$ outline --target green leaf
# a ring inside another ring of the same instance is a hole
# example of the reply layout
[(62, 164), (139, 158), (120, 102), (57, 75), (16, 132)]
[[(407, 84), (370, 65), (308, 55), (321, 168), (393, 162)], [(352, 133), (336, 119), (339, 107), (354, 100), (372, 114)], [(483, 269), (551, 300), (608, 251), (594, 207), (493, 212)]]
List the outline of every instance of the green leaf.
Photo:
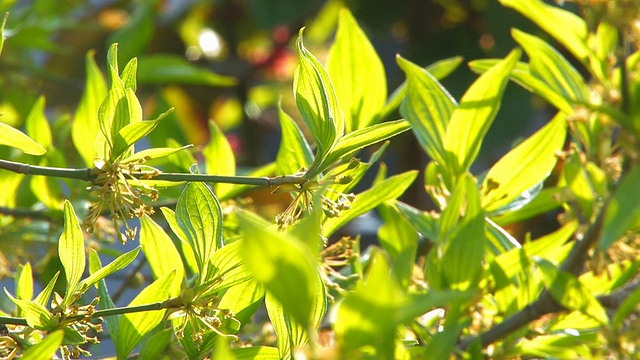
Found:
[(225, 87), (234, 85), (238, 82), (236, 78), (217, 74), (203, 67), (199, 67), (180, 56), (165, 54), (158, 54), (154, 55), (147, 55), (139, 57), (138, 82), (145, 84), (168, 84), (173, 83)]
[(481, 192), (482, 196), (481, 201), (482, 207), (488, 212), (495, 211), (508, 205), (515, 200), (521, 194), (547, 178), (557, 162), (556, 152), (562, 149), (566, 136), (566, 115), (559, 113), (552, 121), (506, 154), (490, 169), (483, 181)]
[(398, 198), (413, 182), (418, 174), (417, 171), (410, 171), (393, 176), (376, 184), (369, 189), (358, 194), (350, 209), (341, 213), (340, 217), (328, 218), (323, 225), (323, 235), (327, 238), (337, 230), (353, 219), (373, 209), (383, 202)]
[(480, 76), (470, 87), (463, 96), (458, 107), (451, 116), (444, 139), (444, 148), (449, 156), (449, 167), (454, 170), (456, 176), (463, 174), (468, 169), (475, 159), (480, 149), (481, 144), (500, 107), (502, 96), (510, 74), (521, 54), (521, 50), (514, 50), (502, 61)]
[(58, 330), (54, 332), (49, 334), (41, 341), (33, 346), (28, 348), (22, 355), (20, 358), (22, 360), (49, 360), (55, 357), (55, 353), (61, 345), (64, 337), (65, 331), (63, 330)]
[(626, 297), (622, 303), (616, 311), (614, 317), (612, 321), (612, 326), (618, 330), (622, 330), (624, 322), (631, 313), (635, 312), (637, 307), (640, 302), (640, 288), (637, 288), (629, 294)]
[[(117, 335), (119, 339), (118, 344), (120, 345), (116, 350), (118, 358), (126, 358), (142, 339), (145, 335), (162, 322), (166, 309), (156, 310), (125, 314), (120, 316), (119, 325), (119, 330)], [(169, 293), (175, 276), (175, 272), (171, 271), (152, 283), (140, 292), (131, 302), (128, 306), (130, 307), (149, 304), (166, 300), (169, 298)]]
[(325, 168), (333, 165), (341, 159), (351, 157), (359, 150), (367, 146), (383, 141), (406, 131), (411, 128), (410, 124), (403, 120), (397, 120), (374, 125), (359, 129), (347, 134), (339, 139), (335, 145), (325, 156), (321, 163), (313, 174), (324, 171)]
[[(226, 137), (222, 131), (214, 121), (209, 121), (210, 142), (203, 148), (202, 153), (205, 159), (206, 172), (209, 174), (234, 176), (236, 173), (236, 164), (234, 152)], [(214, 189), (217, 193), (224, 192), (228, 192), (234, 185), (230, 184), (216, 184)]]
[(589, 99), (589, 89), (579, 72), (556, 50), (538, 37), (513, 29), (512, 36), (520, 45), (529, 56), (530, 69), (532, 74), (542, 80), (556, 92), (565, 98), (575, 102), (587, 102)]
[(640, 168), (635, 168), (621, 180), (619, 185), (604, 211), (606, 212), (602, 230), (602, 235), (598, 245), (599, 249), (604, 250), (608, 249), (611, 245), (627, 232), (640, 228), (640, 205), (637, 200), (640, 196)]
[(120, 161), (121, 164), (137, 163), (144, 162), (165, 157), (170, 156), (177, 153), (181, 151), (192, 147), (194, 145), (185, 145), (187, 146), (177, 147), (154, 148), (142, 150), (135, 153)]
[(280, 360), (278, 349), (274, 347), (262, 346), (251, 346), (253, 347), (235, 348), (231, 350), (236, 360)]
[(83, 234), (73, 207), (69, 201), (65, 199), (64, 206), (64, 230), (59, 240), (58, 247), (58, 254), (64, 270), (67, 283), (65, 298), (65, 303), (73, 302), (77, 285), (81, 278), (85, 268), (85, 251)]
[[(437, 80), (442, 80), (453, 72), (461, 63), (464, 58), (457, 56), (438, 61), (426, 67), (424, 70)], [(376, 123), (387, 118), (389, 116), (400, 106), (407, 92), (407, 81), (405, 81), (392, 93), (384, 106), (376, 116), (372, 123)]]
[(138, 355), (137, 360), (152, 360), (161, 359), (164, 352), (167, 347), (173, 338), (174, 333), (173, 333), (172, 329), (167, 328), (161, 330), (154, 333), (150, 333), (151, 336), (148, 336), (143, 339), (140, 345), (140, 350)]
[(313, 160), (313, 153), (302, 132), (296, 123), (282, 108), (279, 103), (278, 107), (281, 130), (281, 140), (276, 162), (276, 175), (289, 175), (297, 173), (301, 168), (308, 168)]
[(128, 124), (130, 118), (128, 101), (126, 97), (124, 84), (118, 75), (117, 70), (112, 65), (108, 69), (111, 84), (106, 97), (99, 107), (98, 114), (98, 120), (100, 132), (97, 136), (95, 147), (95, 157), (101, 159), (109, 159), (115, 135), (117, 135), (120, 129)]
[[(8, 11), (4, 16), (2, 22), (2, 23), (0, 26), (0, 34), (4, 34), (6, 23), (9, 15)], [(2, 52), (5, 40), (4, 35), (1, 35), (0, 38), (0, 53)]]
[(575, 14), (552, 5), (547, 4), (541, 0), (500, 0), (500, 3), (517, 11), (535, 23), (571, 52), (577, 58), (584, 63), (590, 51), (586, 43), (588, 31), (586, 22)]
[(412, 225), (397, 207), (392, 202), (380, 204), (377, 209), (384, 223), (378, 230), (378, 238), (382, 246), (389, 254), (392, 260), (393, 268), (403, 286), (410, 286), (418, 244), (418, 234)]
[(50, 149), (52, 146), (52, 137), (50, 125), (45, 115), (45, 98), (42, 94), (33, 106), (26, 119), (25, 122), (26, 131), (27, 135), (40, 145), (46, 149)]
[(262, 302), (265, 295), (265, 288), (252, 278), (252, 279), (231, 287), (225, 292), (220, 301), (219, 306), (220, 309), (227, 309), (233, 311), (237, 320), (243, 325), (250, 322), (251, 318)]
[(334, 42), (329, 51), (327, 62), (327, 70), (333, 81), (337, 97), (344, 112), (345, 124), (345, 130), (347, 134), (355, 130), (371, 125), (375, 115), (384, 105), (387, 94), (386, 76), (382, 62), (367, 37), (347, 8), (340, 10), (338, 28)]
[(185, 272), (181, 257), (171, 239), (165, 232), (160, 225), (153, 221), (154, 220), (145, 214), (140, 220), (140, 244), (153, 273), (155, 279), (159, 279), (166, 274), (171, 272), (175, 272), (174, 280), (170, 287), (169, 295), (176, 298), (180, 293), (182, 281), (185, 277)]
[(319, 271), (318, 265), (309, 248), (298, 240), (289, 235), (270, 228), (268, 223), (254, 215), (246, 212), (239, 213), (240, 227), (245, 237), (240, 251), (247, 267), (253, 275), (282, 306), (284, 310), (299, 324), (306, 329), (314, 329), (319, 325), (326, 308), (326, 303), (324, 287)]
[(83, 293), (90, 287), (96, 284), (101, 280), (117, 271), (122, 269), (129, 265), (135, 259), (141, 249), (139, 247), (119, 256), (114, 260), (106, 266), (97, 271), (93, 273), (88, 277), (81, 281), (77, 286), (78, 292)]
[(16, 295), (17, 299), (24, 300), (31, 300), (33, 296), (33, 275), (31, 266), (29, 262), (23, 264), (25, 265), (20, 264), (17, 269), (15, 277), (15, 283)]
[[(577, 211), (586, 219), (590, 219), (593, 212), (594, 204), (596, 202), (597, 196), (594, 190), (593, 186), (578, 154), (568, 157), (563, 165), (561, 177), (558, 186), (564, 186), (565, 198), (571, 196), (570, 200), (578, 204)], [(567, 196), (567, 191), (571, 195)]]
[[(112, 300), (106, 285), (106, 281), (103, 279), (97, 282), (99, 300), (98, 307), (103, 310), (115, 308), (115, 305)], [(115, 315), (113, 316), (108, 316), (103, 318), (107, 329), (112, 338), (115, 348), (120, 347), (119, 341), (119, 337), (114, 334), (119, 334), (119, 323), (120, 315)], [(101, 269), (102, 265), (99, 257), (96, 251), (93, 248), (90, 253), (90, 265), (89, 267), (92, 275)]]
[(18, 149), (27, 154), (34, 155), (42, 155), (46, 153), (46, 149), (22, 132), (4, 123), (0, 122), (0, 145), (7, 145)]
[(158, 118), (154, 120), (133, 122), (123, 127), (114, 138), (114, 143), (111, 158), (114, 159), (123, 154), (136, 142), (153, 131), (161, 120), (170, 114), (173, 110), (172, 108), (166, 112), (161, 114)]
[(504, 226), (521, 222), (527, 219), (533, 218), (533, 217), (553, 210), (560, 207), (559, 194), (560, 196), (561, 189), (554, 187), (543, 189), (532, 199), (523, 206), (504, 213), (497, 212), (499, 213), (490, 214), (492, 220), (497, 224), (501, 226)]
[(407, 79), (407, 87), (406, 94), (400, 108), (400, 113), (411, 125), (414, 133), (420, 144), (430, 157), (444, 167), (447, 163), (444, 148), (444, 138), (449, 121), (457, 105), (454, 99), (430, 73), (398, 55), (396, 60), (401, 69), (405, 72)]
[(433, 214), (419, 210), (407, 204), (400, 202), (395, 202), (398, 208), (411, 223), (414, 228), (423, 236), (432, 241), (436, 242), (438, 238), (438, 232), (439, 234), (437, 219)]
[[(284, 308), (277, 299), (272, 296), (271, 293), (267, 293), (265, 299), (265, 303), (268, 315), (276, 333), (278, 350), (280, 359), (294, 359), (293, 351), (297, 348), (302, 348), (309, 345), (309, 332), (307, 328), (295, 320)], [(323, 311), (321, 317), (324, 313), (324, 309), (319, 308)], [(320, 296), (324, 296), (324, 293), (320, 293)]]
[(190, 182), (186, 186), (179, 198), (176, 207), (176, 221), (179, 227), (186, 237), (193, 250), (197, 263), (200, 276), (204, 277), (208, 262), (216, 251), (223, 245), (222, 230), (222, 210), (219, 202), (215, 195), (208, 186), (203, 183)]
[(124, 68), (120, 75), (126, 89), (131, 89), (131, 94), (135, 94), (137, 87), (137, 73), (138, 61), (135, 57), (130, 59)]
[(313, 165), (317, 165), (335, 143), (344, 133), (344, 118), (329, 76), (319, 61), (303, 46), (302, 29), (295, 44), (298, 51), (299, 63), (294, 76), (294, 93), (297, 107), (306, 125), (313, 136), (317, 149), (314, 162), (310, 167), (310, 171), (315, 170)]
[(75, 113), (72, 128), (72, 137), (74, 145), (87, 166), (92, 167), (95, 155), (95, 143), (99, 128), (98, 111), (101, 104), (107, 94), (107, 86), (104, 78), (94, 59), (95, 51), (89, 51), (86, 55), (86, 79), (85, 88)]
[(610, 322), (604, 309), (593, 295), (588, 287), (583, 284), (571, 274), (561, 271), (552, 263), (544, 259), (534, 258), (534, 260), (542, 272), (543, 276), (543, 282), (555, 300), (564, 307), (570, 310), (579, 311), (591, 317), (604, 326)]
[(161, 210), (164, 216), (172, 231), (178, 238), (180, 242), (176, 244), (182, 254), (183, 258), (186, 262), (186, 264), (192, 273), (197, 273), (198, 269), (197, 261), (193, 252), (193, 249), (185, 233), (180, 227), (177, 222), (175, 214), (171, 209), (165, 207), (161, 207)]
[[(228, 288), (234, 286), (251, 279), (251, 276), (244, 265), (240, 253), (243, 240), (236, 240), (236, 241), (221, 248), (213, 255), (209, 263), (209, 268), (206, 279), (204, 279), (202, 286), (208, 288), (207, 293), (216, 293)], [(198, 293), (198, 289), (194, 292)]]
[(441, 224), (440, 243), (442, 254), (440, 258), (442, 265), (442, 275), (451, 289), (464, 290), (473, 289), (478, 282), (482, 271), (486, 243), (484, 214), (480, 205), (479, 193), (472, 175), (466, 174), (458, 183), (446, 208), (441, 218), (442, 223), (448, 213), (455, 213), (456, 223), (448, 229)]
[[(518, 62), (513, 70), (511, 74), (511, 80), (528, 91), (539, 96), (560, 110), (567, 114), (573, 114), (573, 107), (570, 100), (560, 95), (538, 77), (532, 74), (529, 64)], [(471, 70), (477, 73), (484, 73), (500, 61), (499, 59), (484, 59), (480, 60), (475, 60), (469, 63)]]
[(43, 306), (46, 306), (49, 302), (50, 297), (53, 291), (55, 285), (60, 274), (60, 270), (54, 274), (54, 275), (49, 281), (46, 287), (38, 294), (34, 300), (34, 301)]
[(6, 295), (15, 305), (19, 307), (29, 326), (36, 329), (49, 331), (55, 329), (58, 324), (57, 320), (45, 306), (35, 301), (16, 299), (5, 288), (4, 291)]

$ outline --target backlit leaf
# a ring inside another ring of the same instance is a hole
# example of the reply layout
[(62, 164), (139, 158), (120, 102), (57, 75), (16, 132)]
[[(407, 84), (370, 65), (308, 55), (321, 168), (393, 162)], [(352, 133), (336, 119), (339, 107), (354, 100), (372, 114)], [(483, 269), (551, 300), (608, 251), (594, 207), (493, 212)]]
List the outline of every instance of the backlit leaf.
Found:
[[(210, 139), (208, 144), (203, 148), (202, 153), (205, 158), (206, 171), (208, 174), (221, 175), (227, 175), (232, 176), (236, 174), (236, 164), (234, 152), (225, 135), (216, 123), (212, 121), (209, 121), (209, 125)], [(234, 185), (226, 184), (216, 184), (214, 188), (217, 193), (226, 192)]]
[(635, 230), (640, 228), (640, 203), (637, 201), (640, 197), (640, 168), (636, 168), (623, 178), (607, 206), (604, 210), (606, 213), (603, 225), (601, 238), (598, 244), (599, 249), (604, 250), (608, 249), (611, 245), (628, 231)]
[(84, 293), (88, 288), (94, 285), (103, 279), (117, 271), (122, 269), (129, 265), (135, 259), (141, 249), (139, 247), (130, 251), (119, 256), (114, 260), (106, 266), (97, 271), (93, 273), (88, 277), (83, 280), (79, 283), (77, 288), (80, 293)]
[(58, 323), (54, 315), (44, 306), (34, 301), (17, 299), (12, 296), (5, 287), (4, 291), (6, 295), (15, 305), (19, 307), (28, 325), (33, 328), (40, 330), (52, 330), (56, 328)]
[(73, 207), (67, 199), (64, 203), (64, 230), (59, 240), (58, 247), (58, 254), (64, 270), (67, 283), (67, 290), (65, 296), (65, 302), (72, 301), (76, 287), (80, 280), (85, 269), (85, 251), (83, 234)]
[(277, 175), (289, 175), (297, 173), (302, 168), (308, 168), (313, 160), (313, 153), (303, 134), (296, 123), (289, 115), (285, 113), (280, 104), (278, 107), (281, 130), (281, 141), (276, 161)]
[(463, 96), (458, 107), (454, 111), (449, 122), (444, 140), (444, 149), (449, 156), (449, 167), (453, 170), (455, 175), (460, 175), (467, 170), (476, 158), (483, 140), (499, 109), (506, 84), (512, 70), (520, 57), (521, 51), (515, 49), (502, 61), (480, 76), (469, 88)]
[(173, 109), (171, 109), (160, 115), (157, 119), (153, 120), (133, 122), (123, 127), (114, 138), (114, 143), (111, 157), (114, 159), (123, 154), (136, 142), (141, 139), (155, 129), (159, 122), (173, 111)]
[(25, 121), (25, 126), (27, 135), (40, 145), (46, 149), (50, 149), (52, 145), (52, 137), (50, 125), (45, 115), (45, 100), (44, 96), (40, 96), (36, 101)]
[(185, 276), (185, 272), (181, 257), (171, 239), (165, 232), (160, 225), (153, 221), (154, 220), (145, 214), (140, 220), (140, 244), (153, 273), (155, 279), (159, 279), (166, 274), (172, 272), (176, 272), (173, 281), (170, 287), (169, 294), (174, 297), (180, 295), (181, 284)]
[(337, 97), (344, 112), (346, 133), (371, 125), (375, 115), (384, 105), (387, 94), (386, 76), (382, 62), (367, 37), (347, 8), (340, 10), (338, 28), (335, 40), (329, 51), (327, 62), (327, 69), (333, 81)]
[(7, 124), (0, 122), (0, 145), (7, 145), (18, 149), (27, 154), (34, 155), (42, 155), (46, 152), (45, 148), (20, 131)]
[(139, 151), (124, 159), (119, 163), (124, 164), (141, 162), (145, 162), (150, 160), (157, 159), (172, 155), (189, 148), (193, 145), (187, 145), (182, 147), (153, 148), (143, 150)]
[(59, 348), (64, 338), (65, 332), (64, 330), (58, 330), (47, 335), (43, 340), (31, 347), (26, 350), (19, 359), (26, 360), (49, 360), (55, 357), (55, 353)]
[(168, 84), (172, 83), (202, 85), (225, 87), (235, 85), (237, 82), (236, 78), (217, 74), (205, 68), (194, 65), (184, 58), (180, 56), (165, 54), (157, 54), (153, 55), (147, 55), (139, 57), (138, 82), (146, 84)]

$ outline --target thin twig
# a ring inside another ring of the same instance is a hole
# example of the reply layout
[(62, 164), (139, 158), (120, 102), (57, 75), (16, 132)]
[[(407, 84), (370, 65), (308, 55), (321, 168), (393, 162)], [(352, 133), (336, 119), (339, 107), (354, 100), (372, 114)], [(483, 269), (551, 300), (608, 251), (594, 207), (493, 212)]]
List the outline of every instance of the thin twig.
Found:
[[(243, 185), (265, 186), (267, 187), (278, 186), (288, 184), (303, 184), (308, 180), (300, 175), (294, 175), (271, 177), (229, 176), (202, 174), (168, 173), (164, 173), (154, 174), (147, 171), (141, 171), (139, 172), (129, 172), (128, 175), (138, 179), (147, 180), (157, 180), (175, 182), (184, 182), (193, 181), (215, 183), (223, 183)], [(9, 161), (0, 159), (0, 169), (8, 170), (16, 173), (28, 175), (39, 175), (87, 181), (93, 181), (95, 176), (90, 168), (77, 169), (49, 167), (39, 166)]]
[(52, 222), (59, 219), (51, 215), (49, 210), (37, 210), (14, 208), (4, 207), (0, 207), (0, 214), (10, 216), (17, 218), (27, 218), (33, 220), (42, 220)]

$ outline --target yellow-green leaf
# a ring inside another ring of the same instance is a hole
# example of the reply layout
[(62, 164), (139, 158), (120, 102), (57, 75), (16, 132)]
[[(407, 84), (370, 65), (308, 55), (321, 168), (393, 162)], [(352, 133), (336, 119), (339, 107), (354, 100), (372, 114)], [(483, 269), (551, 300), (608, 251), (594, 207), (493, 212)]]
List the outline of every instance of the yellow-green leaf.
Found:
[(637, 202), (640, 197), (640, 168), (636, 168), (624, 177), (622, 180), (604, 211), (606, 211), (602, 232), (602, 236), (598, 245), (601, 250), (606, 250), (617, 240), (621, 237), (628, 231), (640, 229), (640, 204)]
[(160, 225), (156, 224), (150, 216), (145, 215), (140, 220), (140, 244), (153, 273), (154, 277), (158, 279), (170, 272), (176, 272), (169, 290), (169, 294), (174, 297), (180, 294), (181, 285), (185, 275), (185, 270), (180, 256), (172, 240), (165, 232)]
[(302, 168), (308, 168), (313, 160), (313, 153), (302, 132), (294, 120), (285, 112), (279, 104), (278, 108), (279, 112), (279, 117), (281, 128), (281, 140), (276, 162), (277, 175), (289, 175), (297, 173)]
[(36, 142), (46, 149), (50, 149), (52, 145), (52, 137), (50, 125), (45, 115), (45, 96), (40, 96), (36, 101), (25, 121), (26, 134)]
[(174, 83), (215, 86), (225, 87), (237, 84), (237, 79), (233, 77), (220, 75), (203, 67), (196, 66), (180, 56), (164, 54), (158, 54), (156, 55), (147, 55), (140, 57), (139, 62), (138, 79), (140, 83), (153, 84), (165, 84)]
[(18, 149), (27, 154), (34, 155), (42, 155), (46, 152), (45, 148), (20, 131), (7, 124), (0, 122), (0, 145), (7, 145)]
[[(219, 127), (214, 121), (209, 121), (210, 141), (201, 152), (205, 158), (206, 172), (209, 174), (234, 176), (236, 173), (236, 166), (235, 155), (232, 148), (225, 135)], [(226, 193), (234, 186), (230, 184), (215, 184), (214, 190), (218, 193)]]
[(41, 341), (33, 346), (29, 348), (24, 352), (20, 358), (22, 360), (49, 360), (54, 357), (56, 352), (61, 345), (64, 338), (65, 332), (64, 330), (58, 330), (48, 335)]
[(64, 229), (58, 244), (58, 254), (61, 262), (64, 269), (67, 285), (65, 296), (65, 302), (69, 301), (73, 301), (72, 299), (76, 290), (76, 286), (79, 282), (85, 269), (85, 251), (83, 234), (73, 207), (69, 201), (65, 199), (64, 206)]

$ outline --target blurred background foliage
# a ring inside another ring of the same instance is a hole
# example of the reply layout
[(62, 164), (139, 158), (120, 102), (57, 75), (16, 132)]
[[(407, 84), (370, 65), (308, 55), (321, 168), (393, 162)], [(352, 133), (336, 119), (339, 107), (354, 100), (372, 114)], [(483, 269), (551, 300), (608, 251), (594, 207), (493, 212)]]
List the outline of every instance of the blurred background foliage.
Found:
[[(289, 114), (297, 115), (291, 89), (293, 74), (297, 61), (293, 41), (301, 27), (306, 26), (305, 43), (323, 62), (334, 36), (339, 8), (348, 7), (368, 35), (384, 63), (390, 94), (405, 78), (395, 63), (396, 53), (424, 66), (448, 57), (462, 56), (465, 62), (481, 58), (504, 57), (515, 45), (508, 31), (513, 26), (547, 38), (523, 17), (491, 0), (305, 0), (64, 0), (1, 0), (0, 13), (9, 12), (5, 33), (6, 40), (0, 61), (0, 121), (24, 129), (24, 122), (37, 99), (42, 95), (46, 100), (45, 114), (52, 126), (54, 146), (60, 152), (57, 166), (80, 167), (86, 166), (72, 144), (71, 130), (75, 109), (81, 97), (86, 76), (85, 57), (93, 55), (104, 73), (106, 50), (114, 42), (119, 43), (120, 68), (132, 57), (139, 58), (138, 91), (146, 118), (153, 118), (171, 106), (176, 109), (150, 136), (147, 145), (156, 147), (195, 144), (195, 155), (210, 140), (208, 121), (213, 120), (225, 133), (235, 152), (240, 173), (274, 160), (279, 145), (278, 101)], [(484, 171), (522, 137), (530, 135), (549, 118), (543, 104), (518, 87), (510, 84), (501, 110), (489, 133), (474, 172)], [(384, 160), (392, 174), (407, 169), (423, 169), (427, 161), (412, 134), (407, 132), (393, 142)], [(462, 66), (442, 82), (457, 100), (476, 77), (466, 66)], [(29, 209), (38, 201), (26, 182), (14, 181), (5, 191), (19, 193), (16, 204), (4, 203), (0, 205)], [(401, 200), (423, 209), (431, 208), (423, 187), (424, 181), (419, 179)], [(6, 147), (0, 147), (0, 157), (34, 164), (38, 161), (30, 156), (17, 154)], [(187, 171), (186, 165), (192, 160), (175, 158), (162, 166), (165, 171)], [(267, 208), (279, 199), (267, 190), (253, 194)], [(84, 190), (71, 188), (68, 192)]]

